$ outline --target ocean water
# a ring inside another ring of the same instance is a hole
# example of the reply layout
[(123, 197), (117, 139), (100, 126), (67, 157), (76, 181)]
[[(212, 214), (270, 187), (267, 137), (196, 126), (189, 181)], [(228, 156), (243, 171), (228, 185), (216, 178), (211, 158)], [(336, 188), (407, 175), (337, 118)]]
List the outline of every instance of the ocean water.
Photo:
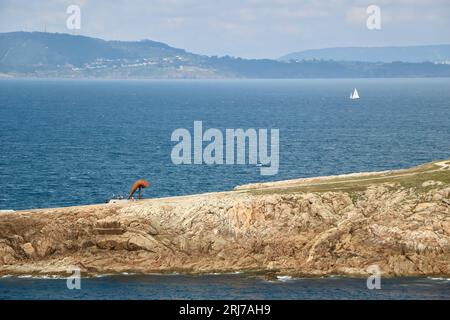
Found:
[[(351, 80), (237, 80), (205, 81), (124, 81), (26, 80), (0, 80), (0, 209), (20, 209), (102, 203), (116, 194), (126, 195), (136, 178), (146, 178), (153, 184), (144, 191), (144, 197), (159, 197), (227, 190), (244, 183), (356, 172), (403, 168), (438, 159), (450, 159), (450, 79), (355, 79)], [(82, 290), (67, 290), (65, 279), (0, 278), (0, 299), (304, 299), (450, 299), (450, 282), (446, 279), (414, 278), (382, 279), (382, 290), (367, 290), (365, 279), (342, 278), (265, 280), (259, 277), (236, 275), (186, 276), (178, 275), (141, 275), (82, 279)], [(202, 120), (204, 129), (278, 128), (280, 132), (280, 169), (276, 176), (260, 176), (260, 168), (253, 165), (173, 165), (170, 156), (174, 143), (169, 139), (176, 128), (192, 129), (195, 120)], [(355, 101), (348, 100), (350, 92), (356, 86), (362, 99)]]
[(368, 290), (365, 278), (292, 278), (284, 277), (269, 281), (261, 277), (241, 275), (212, 275), (194, 276), (172, 275), (130, 275), (109, 277), (81, 279), (81, 289), (68, 290), (66, 279), (0, 278), (0, 300), (11, 299), (372, 299), (450, 299), (450, 279), (440, 278), (391, 278), (381, 279), (381, 289)]
[[(33, 80), (0, 80), (0, 209), (18, 209), (75, 205), (105, 202), (115, 194), (126, 195), (136, 178), (147, 178), (153, 185), (144, 191), (144, 197), (158, 197), (226, 190), (245, 183), (364, 171), (403, 168), (438, 159), (450, 158), (450, 79), (350, 79), (344, 80), (303, 80), (121, 81)], [(260, 168), (253, 165), (173, 165), (170, 154), (175, 142), (170, 141), (171, 133), (178, 128), (186, 128), (192, 131), (194, 120), (202, 120), (204, 128), (244, 128), (280, 128), (280, 169), (276, 176), (260, 176)], [(354, 87), (358, 88), (361, 99), (353, 102), (348, 97)]]

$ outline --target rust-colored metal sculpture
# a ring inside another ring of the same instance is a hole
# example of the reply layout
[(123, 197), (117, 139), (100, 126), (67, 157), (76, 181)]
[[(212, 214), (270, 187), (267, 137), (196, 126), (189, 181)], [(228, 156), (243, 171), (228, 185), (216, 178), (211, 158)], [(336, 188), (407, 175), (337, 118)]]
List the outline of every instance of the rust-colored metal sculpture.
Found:
[(147, 188), (150, 184), (149, 182), (143, 179), (139, 179), (134, 183), (129, 195), (128, 199), (131, 199), (134, 194), (137, 191), (135, 190), (139, 190), (139, 194), (138, 199), (141, 199), (141, 191), (143, 188)]

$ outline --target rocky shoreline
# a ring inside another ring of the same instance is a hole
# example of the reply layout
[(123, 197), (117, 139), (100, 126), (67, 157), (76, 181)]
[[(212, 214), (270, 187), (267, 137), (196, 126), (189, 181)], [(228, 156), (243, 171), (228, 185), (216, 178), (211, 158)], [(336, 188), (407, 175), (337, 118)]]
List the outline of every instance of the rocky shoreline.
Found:
[(450, 276), (450, 161), (441, 161), (405, 170), (355, 174), (343, 176), (302, 179), (238, 187), (235, 191), (136, 201), (119, 201), (115, 203), (73, 207), (30, 210), (0, 213), (0, 275), (66, 275), (68, 267), (77, 266), (86, 274), (154, 273), (171, 273), (175, 272), (192, 274), (238, 272), (253, 272), (276, 275), (317, 276), (336, 275), (365, 276), (370, 265), (377, 265), (384, 276)]

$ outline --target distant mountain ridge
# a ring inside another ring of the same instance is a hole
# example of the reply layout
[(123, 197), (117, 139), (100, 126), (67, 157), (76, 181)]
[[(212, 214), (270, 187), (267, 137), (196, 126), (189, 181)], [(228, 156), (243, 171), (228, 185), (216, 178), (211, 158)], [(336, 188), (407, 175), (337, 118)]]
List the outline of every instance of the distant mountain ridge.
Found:
[(373, 47), (342, 47), (318, 49), (306, 50), (285, 55), (278, 59), (282, 61), (297, 60), (324, 60), (347, 61), (378, 62), (384, 62), (388, 63), (397, 61), (414, 63), (427, 62), (441, 62), (450, 61), (450, 44), (443, 44), (441, 45), (407, 46)]
[(0, 33), (0, 64), (7, 64), (11, 66), (20, 66), (36, 64), (37, 62), (42, 65), (69, 64), (79, 66), (100, 59), (138, 59), (180, 54), (186, 54), (185, 50), (174, 48), (163, 43), (149, 40), (145, 40), (132, 42), (120, 41), (108, 41), (84, 36), (55, 33), (31, 32), (13, 32), (9, 33)]
[(67, 78), (143, 79), (162, 78), (346, 78), (369, 77), (450, 77), (450, 64), (422, 63), (406, 63), (402, 62), (382, 63), (347, 61), (281, 61), (266, 59), (245, 59), (226, 56), (222, 57), (199, 55), (152, 40), (132, 41), (110, 41), (78, 35), (36, 32), (12, 32), (8, 33), (0, 33), (0, 77)]

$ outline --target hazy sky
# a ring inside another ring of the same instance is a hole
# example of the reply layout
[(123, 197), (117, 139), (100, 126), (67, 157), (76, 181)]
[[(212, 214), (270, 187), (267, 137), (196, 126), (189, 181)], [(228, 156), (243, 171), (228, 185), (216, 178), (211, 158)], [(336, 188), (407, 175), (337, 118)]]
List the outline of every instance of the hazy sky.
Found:
[[(118, 0), (0, 0), (0, 32), (17, 31), (40, 31), (72, 33), (109, 39), (126, 40), (150, 39), (163, 42), (192, 52), (211, 55), (226, 55), (260, 58), (275, 58), (288, 53), (305, 49), (342, 46), (369, 46), (431, 44), (450, 43), (450, 0), (332, 0), (326, 1), (302, 0)], [(66, 29), (66, 8), (72, 4), (80, 5), (81, 11), (81, 29), (74, 31)], [(378, 5), (381, 9), (381, 30), (368, 30), (366, 26), (367, 13), (366, 8), (372, 4)]]

